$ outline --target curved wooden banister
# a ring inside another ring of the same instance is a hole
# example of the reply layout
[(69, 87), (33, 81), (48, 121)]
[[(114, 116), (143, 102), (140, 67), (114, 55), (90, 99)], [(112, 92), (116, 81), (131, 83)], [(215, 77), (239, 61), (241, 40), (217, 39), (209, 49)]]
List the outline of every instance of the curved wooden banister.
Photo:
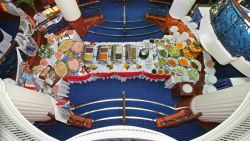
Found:
[(247, 21), (250, 22), (250, 18), (246, 12), (245, 13), (241, 6), (238, 2), (237, 0), (232, 0), (232, 1), (241, 14), (242, 14)]

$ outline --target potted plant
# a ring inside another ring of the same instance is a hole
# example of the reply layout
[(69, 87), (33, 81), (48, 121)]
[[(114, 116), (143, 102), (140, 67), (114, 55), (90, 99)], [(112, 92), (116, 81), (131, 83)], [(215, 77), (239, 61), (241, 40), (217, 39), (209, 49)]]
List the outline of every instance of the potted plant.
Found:
[(14, 2), (18, 5), (23, 4), (21, 3), (25, 3), (31, 7), (35, 12), (36, 14), (37, 12), (37, 10), (36, 10), (34, 2), (36, 0), (17, 0)]

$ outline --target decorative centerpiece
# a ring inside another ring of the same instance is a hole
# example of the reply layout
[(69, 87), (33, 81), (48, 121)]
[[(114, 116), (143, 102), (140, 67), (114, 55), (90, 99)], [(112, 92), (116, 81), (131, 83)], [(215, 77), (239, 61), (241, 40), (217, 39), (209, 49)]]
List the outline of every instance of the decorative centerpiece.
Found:
[(41, 45), (41, 46), (38, 51), (38, 55), (42, 58), (44, 59), (51, 58), (52, 54), (53, 56), (53, 51), (50, 47), (50, 44), (45, 44), (47, 45)]

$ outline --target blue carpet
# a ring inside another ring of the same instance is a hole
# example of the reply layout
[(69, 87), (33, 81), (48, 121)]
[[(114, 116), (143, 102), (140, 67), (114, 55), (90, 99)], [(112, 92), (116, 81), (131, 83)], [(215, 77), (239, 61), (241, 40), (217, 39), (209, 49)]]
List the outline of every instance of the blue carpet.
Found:
[[(77, 84), (77, 83), (70, 85), (70, 91), (69, 98), (74, 102), (75, 106), (86, 103), (90, 102), (104, 99), (117, 98), (121, 98), (122, 94), (121, 95), (122, 90), (126, 90), (126, 98), (133, 98), (149, 100), (169, 105), (174, 106), (175, 102), (171, 97), (171, 93), (170, 90), (164, 88), (164, 82), (156, 82), (158, 83), (138, 79), (132, 80), (128, 80), (124, 83), (118, 80), (112, 80), (98, 80), (97, 81), (84, 84)], [(158, 131), (177, 139), (177, 140), (186, 141), (192, 139), (201, 135), (206, 132), (200, 125), (193, 121), (173, 128), (156, 128), (155, 123), (151, 121), (138, 120), (134, 119), (127, 119), (127, 125), (137, 126)], [(71, 137), (80, 133), (89, 130), (71, 127), (61, 123), (57, 122), (50, 125), (43, 130), (46, 133), (50, 135), (55, 137), (60, 140), (65, 140)], [(140, 102), (126, 101), (126, 107), (136, 107), (155, 110), (168, 114), (174, 113), (174, 111), (162, 106)], [(76, 113), (80, 114), (87, 111), (110, 107), (121, 107), (122, 105), (121, 101), (116, 102), (110, 102), (102, 103), (91, 105), (75, 110)], [(97, 119), (113, 116), (122, 116), (122, 110), (117, 110), (102, 111), (100, 112), (92, 113), (88, 115), (90, 118)], [(133, 110), (126, 110), (127, 116), (133, 116), (144, 117), (154, 119), (158, 117), (158, 114), (143, 111)], [(122, 125), (122, 119), (114, 119), (116, 120), (101, 121), (93, 123), (93, 129), (107, 126), (116, 125)]]
[(11, 35), (13, 39), (14, 39), (18, 31), (19, 27), (19, 21), (14, 20), (10, 20), (2, 21), (1, 19), (0, 24), (0, 28), (1, 28), (6, 32)]
[(216, 71), (215, 76), (219, 79), (231, 78), (236, 77), (247, 77), (244, 75), (236, 69), (230, 64), (226, 65), (221, 65), (214, 59), (213, 59), (215, 63), (215, 67)]

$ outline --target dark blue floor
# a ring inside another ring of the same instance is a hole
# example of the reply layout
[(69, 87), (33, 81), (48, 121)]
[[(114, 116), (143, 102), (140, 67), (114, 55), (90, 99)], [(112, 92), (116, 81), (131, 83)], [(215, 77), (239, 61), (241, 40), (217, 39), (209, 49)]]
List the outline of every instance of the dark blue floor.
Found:
[(226, 65), (221, 65), (214, 59), (213, 59), (215, 63), (215, 67), (216, 71), (215, 76), (219, 79), (223, 79), (237, 77), (247, 77), (244, 75), (236, 69), (230, 64)]
[[(70, 89), (69, 99), (73, 101), (76, 106), (82, 104), (90, 102), (104, 99), (117, 98), (121, 98), (122, 94), (121, 95), (122, 90), (126, 90), (126, 98), (133, 98), (149, 100), (169, 105), (174, 106), (175, 102), (171, 97), (170, 90), (164, 88), (164, 82), (156, 82), (158, 83), (142, 80), (136, 79), (134, 80), (128, 80), (124, 83), (118, 80), (99, 80), (92, 82), (84, 84), (71, 84)], [(199, 125), (195, 122), (186, 123), (182, 125), (172, 128), (156, 128), (154, 122), (150, 121), (139, 120), (131, 119), (127, 119), (127, 125), (137, 126), (158, 131), (177, 139), (181, 141), (186, 141), (195, 138), (207, 132)], [(71, 127), (57, 122), (50, 125), (42, 131), (61, 140), (64, 140), (87, 130), (88, 129), (82, 129)], [(127, 101), (126, 103), (127, 107), (138, 107), (142, 108), (155, 110), (163, 112), (167, 114), (173, 113), (174, 111), (167, 108), (156, 105), (150, 104), (146, 104), (142, 102), (137, 102)], [(108, 102), (106, 103), (96, 104), (77, 109), (75, 112), (80, 113), (96, 109), (108, 107), (119, 107), (123, 104), (120, 102)], [(93, 113), (88, 116), (91, 118), (96, 119), (108, 117), (113, 116), (122, 116), (122, 110), (111, 110), (109, 111), (105, 111)], [(132, 116), (145, 117), (153, 119), (158, 117), (158, 114), (134, 110), (127, 110), (127, 116)], [(116, 125), (122, 125), (122, 119), (115, 119), (117, 120), (112, 120), (96, 122), (93, 125), (93, 129), (107, 126)]]
[(19, 21), (17, 20), (10, 20), (2, 21), (1, 19), (0, 24), (0, 28), (1, 28), (6, 32), (11, 35), (13, 39), (14, 39), (18, 31), (19, 27)]
[[(107, 20), (118, 21), (122, 21), (123, 19), (123, 10), (122, 1), (120, 0), (100, 0), (100, 4), (102, 12), (104, 15), (104, 19)], [(139, 20), (140, 19), (145, 19), (145, 16), (149, 8), (149, 0), (127, 0), (126, 5), (126, 15), (127, 21)]]

